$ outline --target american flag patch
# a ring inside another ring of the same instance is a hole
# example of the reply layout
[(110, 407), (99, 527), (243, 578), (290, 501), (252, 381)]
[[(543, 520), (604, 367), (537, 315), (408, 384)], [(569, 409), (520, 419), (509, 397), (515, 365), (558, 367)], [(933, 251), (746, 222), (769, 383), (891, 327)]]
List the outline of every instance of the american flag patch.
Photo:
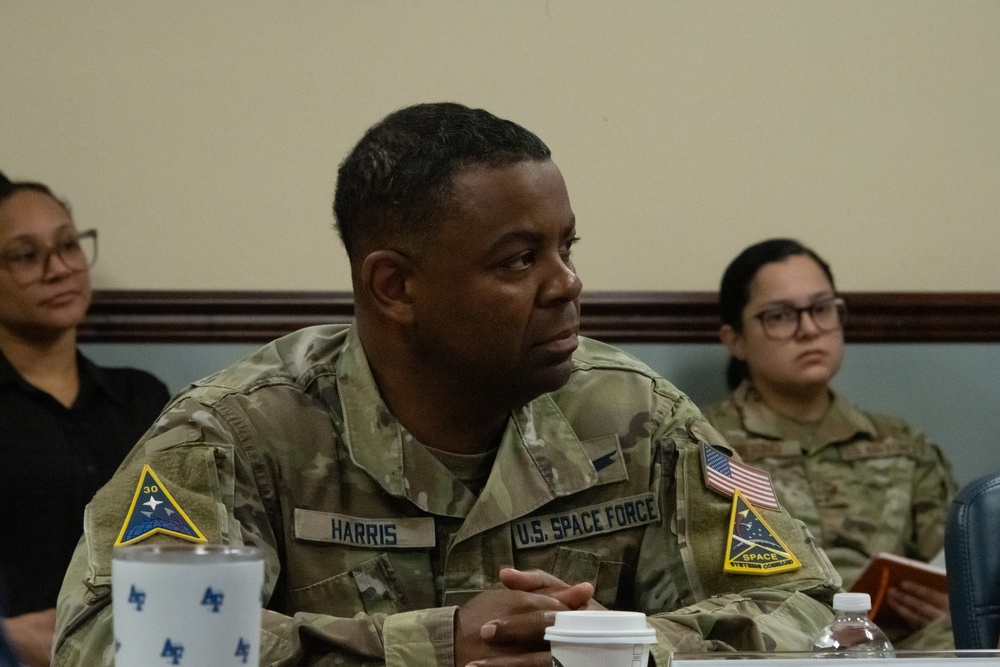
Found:
[(778, 511), (779, 505), (768, 472), (736, 461), (708, 445), (703, 443), (702, 450), (706, 485), (728, 497), (732, 497), (736, 488), (749, 501), (757, 506)]

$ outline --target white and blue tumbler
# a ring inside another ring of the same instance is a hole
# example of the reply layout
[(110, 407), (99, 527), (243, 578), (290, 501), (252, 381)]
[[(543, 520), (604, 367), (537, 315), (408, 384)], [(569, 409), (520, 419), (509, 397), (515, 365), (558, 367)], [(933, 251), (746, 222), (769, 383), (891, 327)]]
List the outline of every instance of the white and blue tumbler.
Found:
[(262, 611), (263, 561), (260, 551), (254, 547), (192, 544), (118, 546), (112, 554), (112, 588), (115, 667), (256, 666), (259, 661)]

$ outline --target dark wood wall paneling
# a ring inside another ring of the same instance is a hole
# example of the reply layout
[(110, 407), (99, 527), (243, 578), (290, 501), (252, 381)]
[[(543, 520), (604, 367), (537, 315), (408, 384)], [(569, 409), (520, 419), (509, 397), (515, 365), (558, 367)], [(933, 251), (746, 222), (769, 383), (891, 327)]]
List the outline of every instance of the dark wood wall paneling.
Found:
[[(80, 332), (81, 342), (262, 343), (307, 325), (351, 322), (354, 306), (349, 292), (129, 291), (97, 291), (87, 319)], [(857, 292), (843, 294), (850, 307), (846, 332), (848, 342), (875, 343), (912, 342), (1000, 342), (1000, 293)], [(713, 343), (718, 341), (717, 293), (713, 292), (586, 292), (581, 299), (581, 334), (609, 342)]]

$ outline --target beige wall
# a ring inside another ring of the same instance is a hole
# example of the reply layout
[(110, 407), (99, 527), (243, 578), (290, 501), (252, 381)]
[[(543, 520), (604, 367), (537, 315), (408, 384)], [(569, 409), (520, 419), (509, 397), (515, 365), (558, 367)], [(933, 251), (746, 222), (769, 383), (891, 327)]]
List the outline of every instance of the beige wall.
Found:
[(0, 166), (10, 177), (44, 179), (72, 201), (79, 225), (101, 228), (101, 259), (95, 274), (98, 287), (132, 289), (350, 289), (346, 262), (331, 226), (330, 203), (337, 164), (366, 127), (394, 108), (421, 101), (454, 100), (486, 108), (526, 125), (549, 143), (566, 178), (581, 227), (577, 264), (589, 290), (713, 290), (724, 265), (742, 246), (769, 235), (796, 235), (828, 256), (846, 290), (999, 290), (1000, 246), (1000, 3), (995, 0), (776, 0), (768, 2), (572, 0), (359, 0), (179, 2), (0, 0)]

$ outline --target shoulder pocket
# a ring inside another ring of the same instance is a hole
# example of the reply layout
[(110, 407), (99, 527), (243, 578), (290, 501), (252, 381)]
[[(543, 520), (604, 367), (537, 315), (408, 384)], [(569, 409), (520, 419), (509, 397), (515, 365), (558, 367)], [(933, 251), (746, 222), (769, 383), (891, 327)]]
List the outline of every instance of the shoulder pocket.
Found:
[[(195, 445), (159, 450), (152, 447), (156, 439), (148, 442), (145, 451), (138, 452), (131, 459), (127, 468), (121, 470), (95, 495), (85, 512), (85, 534), (91, 571), (87, 581), (98, 586), (110, 583), (112, 551), (126, 521), (133, 511), (141, 511), (145, 490), (139, 486), (145, 464), (149, 466), (165, 489), (209, 543), (241, 542), (241, 534), (231, 535), (220, 484), (217, 455), (227, 456), (213, 447)], [(177, 542), (181, 540), (157, 529), (151, 523), (149, 536), (135, 543)], [(233, 468), (230, 460), (227, 467)]]

